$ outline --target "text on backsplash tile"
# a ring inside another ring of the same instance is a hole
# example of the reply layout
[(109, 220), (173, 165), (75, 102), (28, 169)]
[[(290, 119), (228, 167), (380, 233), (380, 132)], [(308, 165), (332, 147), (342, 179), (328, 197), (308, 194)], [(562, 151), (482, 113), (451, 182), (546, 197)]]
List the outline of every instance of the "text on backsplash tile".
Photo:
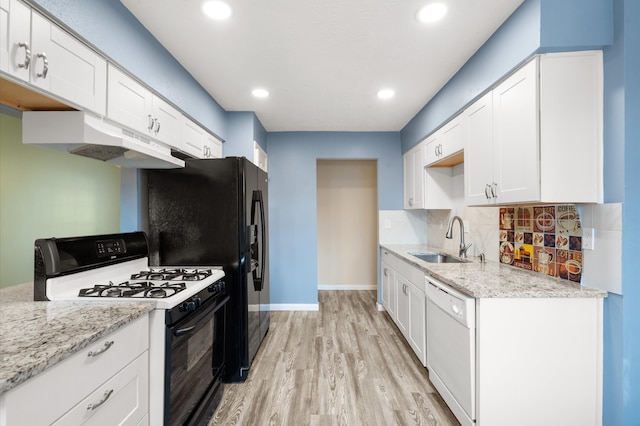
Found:
[(554, 205), (501, 207), (499, 211), (499, 258), (501, 263), (577, 282), (581, 282), (582, 268), (582, 230), (579, 215), (575, 205)]

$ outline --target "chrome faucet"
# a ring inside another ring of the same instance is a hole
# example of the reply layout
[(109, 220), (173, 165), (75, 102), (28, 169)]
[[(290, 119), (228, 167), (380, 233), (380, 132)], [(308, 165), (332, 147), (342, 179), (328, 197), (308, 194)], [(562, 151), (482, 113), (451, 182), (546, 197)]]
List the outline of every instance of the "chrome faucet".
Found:
[(473, 244), (465, 245), (464, 236), (464, 225), (463, 221), (460, 217), (456, 215), (450, 220), (447, 231), (445, 236), (448, 240), (453, 238), (453, 225), (456, 220), (458, 220), (460, 227), (460, 241), (459, 256), (466, 259), (467, 255), (466, 255), (468, 248)]

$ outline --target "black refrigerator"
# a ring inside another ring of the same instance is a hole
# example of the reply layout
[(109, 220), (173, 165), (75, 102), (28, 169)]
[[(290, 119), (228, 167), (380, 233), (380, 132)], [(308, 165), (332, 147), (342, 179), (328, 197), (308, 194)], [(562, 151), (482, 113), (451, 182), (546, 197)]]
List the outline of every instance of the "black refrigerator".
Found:
[(142, 188), (147, 188), (141, 196), (143, 207), (142, 225), (148, 236), (150, 251), (150, 264), (160, 266), (222, 266), (226, 275), (224, 280), (230, 299), (227, 305), (227, 319), (225, 359), (227, 368), (223, 376), (225, 382), (244, 381), (259, 347), (269, 328), (269, 268), (268, 245), (268, 175), (244, 157), (229, 157), (221, 159), (186, 160), (184, 169), (147, 170), (142, 173)]

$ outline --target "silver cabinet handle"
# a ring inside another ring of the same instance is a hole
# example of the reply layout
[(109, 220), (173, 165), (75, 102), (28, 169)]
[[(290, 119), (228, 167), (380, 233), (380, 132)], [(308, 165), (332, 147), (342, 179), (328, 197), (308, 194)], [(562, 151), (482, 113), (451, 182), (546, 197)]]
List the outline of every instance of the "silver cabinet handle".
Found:
[(19, 44), (18, 42), (18, 47), (23, 48), (25, 48), (25, 57), (23, 63), (18, 64), (18, 67), (27, 69), (29, 66), (31, 59), (31, 52), (29, 44), (26, 42), (20, 42)]
[(91, 411), (96, 409), (105, 403), (110, 397), (113, 393), (113, 389), (112, 389), (105, 391), (103, 397), (100, 401), (96, 403), (92, 403), (88, 404), (87, 409)]
[(384, 272), (384, 276), (387, 277), (388, 277), (388, 271), (385, 267)]
[(413, 198), (409, 198), (408, 202), (409, 206), (413, 206), (414, 203)]
[(157, 135), (159, 133), (161, 126), (159, 119), (155, 118), (154, 120), (155, 124), (155, 134)]
[(48, 71), (48, 61), (46, 53), (42, 52), (43, 53), (38, 53), (37, 52), (36, 57), (44, 59), (43, 60), (43, 68), (41, 73), (37, 73), (36, 76), (41, 78), (46, 79), (46, 78)]
[(155, 121), (151, 114), (149, 114), (148, 117), (149, 121), (148, 128), (149, 131), (153, 131), (154, 126), (155, 122)]
[(114, 343), (114, 341), (107, 341), (106, 343), (105, 341), (103, 348), (100, 349), (94, 352), (95, 351), (89, 351), (87, 355), (89, 357), (95, 357), (103, 353), (109, 349)]
[(490, 184), (487, 184), (486, 183), (484, 192), (487, 199), (488, 201), (491, 197), (492, 198), (491, 192), (491, 188)]
[(497, 183), (495, 182), (493, 182), (491, 186), (491, 193), (493, 198), (497, 198)]

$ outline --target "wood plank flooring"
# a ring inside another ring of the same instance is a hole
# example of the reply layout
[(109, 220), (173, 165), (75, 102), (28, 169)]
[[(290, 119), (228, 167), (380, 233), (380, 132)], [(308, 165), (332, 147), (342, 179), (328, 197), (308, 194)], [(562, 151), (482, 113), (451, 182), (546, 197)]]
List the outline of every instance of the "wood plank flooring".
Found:
[(245, 384), (225, 384), (224, 396), (209, 425), (406, 425), (460, 425), (428, 379), (427, 371), (417, 359), (388, 314), (376, 310), (376, 291), (319, 291), (319, 312), (272, 312), (269, 331), (258, 353)]

